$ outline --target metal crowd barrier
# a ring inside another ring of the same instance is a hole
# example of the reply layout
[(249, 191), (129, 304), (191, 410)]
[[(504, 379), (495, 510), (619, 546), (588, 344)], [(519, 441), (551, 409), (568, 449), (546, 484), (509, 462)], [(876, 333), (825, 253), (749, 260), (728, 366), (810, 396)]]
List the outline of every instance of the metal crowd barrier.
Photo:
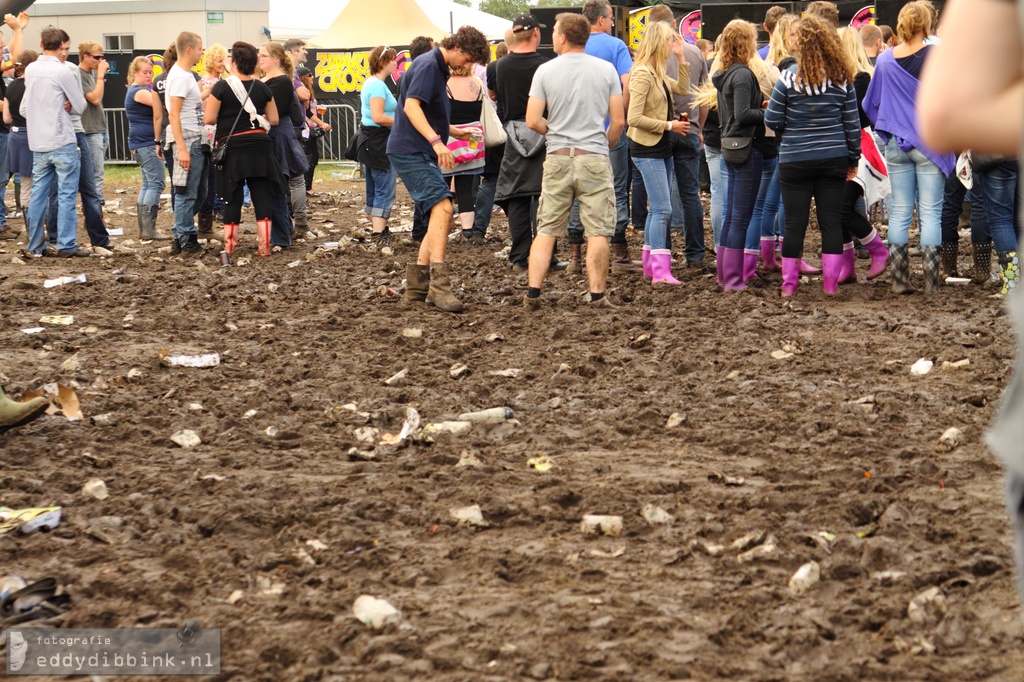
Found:
[[(344, 153), (351, 138), (358, 128), (359, 113), (351, 106), (346, 104), (328, 104), (323, 105), (327, 110), (322, 119), (332, 126), (332, 130), (320, 139), (320, 163), (345, 162)], [(128, 122), (125, 109), (121, 108), (105, 109), (108, 127), (109, 143), (106, 160), (106, 164), (134, 164), (128, 146)]]

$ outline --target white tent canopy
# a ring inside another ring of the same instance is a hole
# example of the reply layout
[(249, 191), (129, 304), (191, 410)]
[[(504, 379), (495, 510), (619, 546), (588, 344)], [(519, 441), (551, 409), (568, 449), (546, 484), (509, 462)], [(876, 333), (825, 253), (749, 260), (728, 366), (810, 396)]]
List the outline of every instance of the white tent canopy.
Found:
[[(348, 4), (350, 0), (341, 0), (337, 2), (324, 2), (320, 0), (270, 0), (269, 23), (274, 40), (282, 40), (295, 37), (305, 39), (325, 32)], [(464, 25), (471, 25), (482, 31), (489, 40), (501, 40), (506, 30), (511, 27), (511, 21), (447, 0), (415, 0), (419, 6), (437, 28), (437, 34), (430, 37), (439, 38)], [(339, 45), (326, 47), (348, 47)]]

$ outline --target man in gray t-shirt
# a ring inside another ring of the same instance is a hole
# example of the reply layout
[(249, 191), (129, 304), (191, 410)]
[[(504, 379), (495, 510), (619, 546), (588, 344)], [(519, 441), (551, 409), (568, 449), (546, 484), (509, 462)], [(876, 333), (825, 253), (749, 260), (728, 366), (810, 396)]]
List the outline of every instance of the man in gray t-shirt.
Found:
[[(609, 264), (609, 238), (614, 234), (616, 217), (612, 167), (609, 160), (609, 150), (621, 135), (624, 125), (624, 110), (619, 76), (610, 63), (584, 53), (590, 30), (589, 22), (580, 14), (564, 13), (557, 16), (553, 32), (553, 43), (557, 58), (540, 66), (535, 73), (530, 90), (525, 121), (531, 129), (546, 137), (547, 158), (544, 167), (537, 219), (537, 234), (530, 249), (528, 279), (529, 288), (524, 304), (529, 311), (539, 309), (540, 290), (549, 268), (557, 237), (566, 235), (569, 216), (574, 200), (579, 200), (581, 221), (588, 241), (587, 266), (591, 305), (613, 307), (604, 295)], [(607, 133), (604, 126), (606, 117), (611, 117)]]

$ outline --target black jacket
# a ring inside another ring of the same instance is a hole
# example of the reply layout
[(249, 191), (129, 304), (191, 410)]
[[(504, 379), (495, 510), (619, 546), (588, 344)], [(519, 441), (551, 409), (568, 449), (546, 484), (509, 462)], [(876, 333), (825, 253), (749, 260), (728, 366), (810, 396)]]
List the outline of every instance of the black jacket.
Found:
[(718, 93), (718, 111), (722, 138), (733, 137), (754, 137), (756, 147), (760, 147), (759, 141), (763, 140), (765, 132), (762, 106), (764, 99), (753, 71), (744, 65), (734, 63), (724, 72), (716, 74), (712, 79)]

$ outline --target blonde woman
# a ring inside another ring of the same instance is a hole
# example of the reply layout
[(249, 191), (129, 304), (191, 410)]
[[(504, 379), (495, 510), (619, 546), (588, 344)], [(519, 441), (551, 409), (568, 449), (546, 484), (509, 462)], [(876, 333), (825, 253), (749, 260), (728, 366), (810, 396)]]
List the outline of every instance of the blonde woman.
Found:
[(141, 240), (165, 240), (170, 238), (155, 231), (161, 193), (165, 186), (165, 168), (159, 144), (155, 139), (153, 107), (156, 96), (152, 91), (153, 66), (148, 58), (139, 56), (133, 60), (128, 70), (127, 81), (129, 86), (125, 98), (125, 111), (129, 124), (128, 145), (134, 159), (141, 169), (142, 183), (137, 201), (137, 213)]
[[(738, 291), (747, 288), (744, 280), (744, 249), (747, 231), (755, 206), (761, 180), (765, 154), (771, 152), (765, 142), (764, 109), (766, 100), (756, 75), (748, 64), (756, 57), (757, 43), (757, 31), (753, 24), (742, 20), (733, 20), (723, 29), (717, 58), (721, 71), (711, 78), (717, 91), (719, 115), (723, 142), (723, 160), (728, 179), (728, 192), (721, 238), (722, 245), (717, 256), (718, 280), (726, 291)], [(730, 162), (729, 140), (746, 142)]]
[(937, 293), (939, 286), (939, 250), (941, 243), (941, 214), (946, 178), (955, 169), (955, 155), (934, 152), (920, 138), (916, 113), (916, 97), (920, 76), (932, 46), (927, 44), (933, 20), (932, 8), (924, 2), (910, 2), (901, 9), (898, 19), (899, 45), (880, 54), (876, 60), (875, 71), (863, 102), (863, 109), (875, 125), (875, 130), (885, 145), (884, 153), (892, 189), (892, 207), (890, 212), (888, 235), (893, 292), (899, 294), (913, 293), (909, 277), (909, 229), (916, 204), (924, 268), (925, 294)]
[[(668, 247), (668, 229), (672, 211), (670, 184), (674, 166), (669, 132), (689, 134), (690, 124), (674, 113), (671, 94), (685, 95), (689, 93), (689, 66), (684, 57), (682, 38), (663, 22), (658, 22), (647, 28), (636, 54), (629, 81), (629, 103), (627, 115), (627, 133), (630, 156), (642, 175), (649, 200), (649, 210), (644, 232), (643, 263), (645, 276), (650, 276), (653, 284), (680, 284), (671, 274), (671, 251)], [(666, 74), (665, 65), (670, 52), (676, 56), (679, 64), (677, 74)]]
[(841, 209), (844, 257), (840, 277), (840, 284), (856, 282), (856, 253), (853, 241), (855, 237), (866, 249), (872, 258), (867, 277), (870, 281), (886, 271), (888, 260), (888, 250), (867, 218), (865, 200), (870, 204), (883, 199), (890, 194), (887, 170), (870, 129), (871, 123), (861, 105), (868, 89), (874, 69), (867, 56), (858, 30), (851, 28), (839, 29), (840, 41), (843, 51), (855, 74), (853, 81), (857, 99), (861, 131), (862, 158), (856, 178), (847, 182), (844, 191)]
[(800, 19), (796, 14), (785, 14), (779, 21), (770, 39), (769, 49), (765, 61), (769, 64), (776, 66), (781, 70), (789, 67), (796, 61), (794, 56), (795, 48), (795, 31)]
[[(206, 100), (213, 88), (221, 79), (229, 75), (226, 66), (227, 50), (224, 45), (216, 43), (205, 49), (202, 59), (203, 74), (199, 82), (202, 100)], [(216, 194), (216, 182), (215, 173), (210, 172), (206, 197), (198, 213), (198, 226), (197, 231), (200, 236), (212, 237), (212, 229), (214, 221), (214, 214), (223, 211), (224, 201)], [(215, 131), (215, 126), (208, 125), (204, 128), (211, 147)]]

